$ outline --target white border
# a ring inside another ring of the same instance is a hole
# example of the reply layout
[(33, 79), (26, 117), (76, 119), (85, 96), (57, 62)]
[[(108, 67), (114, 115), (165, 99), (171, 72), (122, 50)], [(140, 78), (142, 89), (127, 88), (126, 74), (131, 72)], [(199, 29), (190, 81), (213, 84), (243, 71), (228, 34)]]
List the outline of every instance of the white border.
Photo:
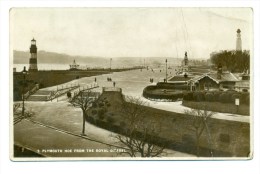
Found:
[[(254, 120), (254, 155), (253, 160), (243, 161), (187, 161), (157, 162), (141, 162), (137, 161), (133, 162), (73, 162), (68, 164), (68, 162), (12, 162), (9, 158), (9, 75), (9, 9), (12, 7), (173, 7), (252, 7), (254, 11), (254, 66), (254, 73), (256, 76), (254, 79), (254, 88), (259, 90), (260, 84), (257, 75), (260, 74), (259, 57), (259, 18), (260, 2), (256, 1), (217, 1), (213, 2), (203, 1), (144, 1), (140, 2), (134, 1), (88, 1), (44, 1), (0, 1), (0, 37), (1, 41), (0, 54), (0, 84), (1, 88), (0, 93), (0, 98), (1, 102), (0, 107), (0, 160), (0, 173), (12, 173), (41, 174), (62, 172), (62, 174), (70, 174), (76, 172), (96, 172), (101, 171), (106, 173), (133, 173), (133, 169), (139, 173), (162, 173), (175, 172), (199, 174), (206, 173), (234, 173), (238, 174), (251, 173), (260, 173), (259, 166), (260, 166), (259, 155), (259, 109), (255, 105)], [(258, 90), (254, 90), (254, 103), (257, 104), (260, 96)]]

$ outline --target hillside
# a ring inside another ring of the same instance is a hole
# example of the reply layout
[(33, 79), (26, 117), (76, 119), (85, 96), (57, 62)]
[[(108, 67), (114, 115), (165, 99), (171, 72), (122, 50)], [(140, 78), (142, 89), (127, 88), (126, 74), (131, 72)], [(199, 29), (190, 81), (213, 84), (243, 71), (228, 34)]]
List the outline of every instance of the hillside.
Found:
[[(38, 62), (40, 64), (70, 64), (75, 58), (78, 63), (83, 63), (87, 62), (91, 63), (99, 61), (106, 61), (106, 59), (105, 58), (97, 57), (91, 57), (73, 56), (65, 54), (58, 53), (52, 52), (43, 51), (39, 50), (37, 54)], [(30, 53), (29, 52), (19, 51), (14, 50), (13, 54), (13, 58), (14, 64), (27, 64), (30, 57)]]
[[(102, 67), (109, 67), (110, 65), (110, 59), (109, 57), (105, 58), (106, 57), (88, 56), (74, 56), (60, 53), (50, 52), (39, 50), (37, 56), (38, 60), (38, 64), (70, 64), (73, 62), (74, 58), (78, 64), (83, 65), (87, 65), (93, 67), (97, 66)], [(162, 65), (164, 66), (166, 58), (160, 57), (141, 57), (143, 58), (137, 57), (113, 57), (112, 60), (112, 68), (115, 67), (127, 67), (145, 65), (157, 65)], [(13, 63), (16, 64), (28, 64), (30, 56), (29, 52), (13, 50)], [(173, 65), (180, 65), (182, 59), (176, 58), (167, 58), (169, 63)]]

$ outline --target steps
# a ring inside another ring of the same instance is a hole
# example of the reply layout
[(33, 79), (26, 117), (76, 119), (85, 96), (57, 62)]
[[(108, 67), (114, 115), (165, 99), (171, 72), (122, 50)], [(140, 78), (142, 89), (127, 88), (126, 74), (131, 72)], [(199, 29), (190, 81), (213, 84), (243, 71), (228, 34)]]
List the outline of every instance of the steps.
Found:
[(50, 95), (51, 91), (39, 90), (37, 92), (30, 96), (29, 97), (27, 100), (28, 101), (47, 101), (48, 96)]
[(47, 101), (47, 96), (43, 95), (32, 95), (26, 100), (29, 101)]
[(39, 90), (37, 92), (32, 95), (50, 95), (51, 91)]

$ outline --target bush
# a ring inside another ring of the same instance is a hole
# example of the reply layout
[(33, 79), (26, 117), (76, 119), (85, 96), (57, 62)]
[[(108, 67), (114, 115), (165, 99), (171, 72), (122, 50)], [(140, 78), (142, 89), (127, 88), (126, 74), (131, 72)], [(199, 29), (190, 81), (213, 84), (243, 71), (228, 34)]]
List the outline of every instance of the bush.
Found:
[(243, 92), (248, 92), (248, 90), (246, 89), (242, 89)]
[(105, 114), (99, 114), (98, 117), (100, 120), (103, 120), (105, 116), (103, 115)]
[(235, 99), (240, 98), (240, 95), (238, 94), (233, 94), (231, 97), (231, 102), (234, 103), (235, 103)]
[(209, 102), (213, 102), (214, 100), (214, 95), (211, 93), (206, 93), (205, 96), (205, 100)]
[(189, 101), (193, 101), (193, 93), (191, 92), (187, 92), (189, 93), (185, 93), (183, 97), (183, 100)]
[(104, 105), (104, 103), (103, 102), (99, 102), (98, 106), (99, 104), (99, 107), (103, 107)]
[(205, 100), (205, 94), (202, 92), (194, 92), (193, 97), (195, 101), (200, 102)]
[(97, 107), (97, 103), (95, 102), (93, 102), (92, 105), (93, 108), (96, 108)]
[(108, 118), (107, 116), (107, 122), (111, 124), (112, 124), (116, 121), (115, 120), (113, 117), (109, 116)]
[(104, 108), (100, 108), (98, 111), (98, 117), (104, 116), (105, 111)]
[(221, 94), (220, 94), (219, 98), (219, 102), (226, 103), (230, 102), (229, 101), (229, 95), (227, 93), (223, 93)]
[(195, 140), (193, 136), (192, 138), (192, 136), (188, 134), (184, 134), (183, 136), (182, 134), (182, 143), (187, 144), (194, 144)]
[(220, 101), (219, 98), (219, 96), (223, 93), (219, 92), (214, 92), (213, 97), (215, 102), (219, 102)]
[(198, 92), (194, 92), (193, 94), (193, 98), (196, 102), (197, 100)]
[(249, 94), (246, 98), (245, 104), (249, 105), (250, 103), (250, 98)]
[(249, 105), (250, 101), (250, 97), (249, 93), (243, 92), (242, 94), (241, 92), (240, 100), (241, 104), (244, 104)]
[(86, 120), (92, 124), (94, 124), (94, 118), (90, 116), (89, 117), (88, 116)]
[(120, 127), (124, 128), (126, 125), (127, 124), (123, 121), (120, 122)]
[(94, 109), (90, 112), (94, 115), (98, 114), (97, 113), (97, 110)]

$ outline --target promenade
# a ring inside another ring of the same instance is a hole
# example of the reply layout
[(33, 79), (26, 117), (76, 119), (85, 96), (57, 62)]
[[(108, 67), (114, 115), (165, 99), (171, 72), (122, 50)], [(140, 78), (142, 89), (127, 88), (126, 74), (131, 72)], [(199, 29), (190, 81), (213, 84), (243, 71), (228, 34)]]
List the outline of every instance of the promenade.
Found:
[[(14, 142), (15, 144), (29, 149), (47, 157), (101, 157), (105, 159), (105, 157), (126, 157), (126, 154), (118, 153), (126, 147), (121, 146), (114, 137), (116, 134), (101, 128), (95, 126), (86, 122), (86, 136), (81, 136), (82, 124), (82, 113), (81, 109), (72, 107), (65, 101), (58, 102), (26, 102), (26, 108), (32, 112), (34, 112), (34, 116), (29, 119), (23, 120), (14, 126)], [(165, 153), (161, 154), (165, 157), (176, 157), (180, 158), (191, 157), (195, 157), (192, 155), (168, 149), (165, 149)], [(73, 152), (63, 153), (59, 151), (69, 150), (70, 148)]]
[[(14, 143), (37, 152), (48, 157), (124, 157), (126, 154), (108, 151), (111, 149), (123, 149), (116, 139), (114, 139), (111, 132), (97, 127), (86, 122), (86, 136), (82, 137), (81, 135), (82, 125), (82, 112), (80, 108), (76, 108), (70, 105), (66, 95), (63, 95), (51, 101), (45, 102), (26, 101), (25, 104), (26, 109), (35, 114), (30, 120), (23, 120), (14, 126)], [(184, 113), (188, 108), (182, 105), (181, 101), (177, 102), (157, 102), (148, 100), (142, 97), (142, 91), (144, 87), (150, 84), (149, 77), (155, 78), (155, 82), (160, 80), (162, 74), (158, 72), (153, 72), (146, 70), (133, 70), (131, 71), (117, 72), (115, 73), (89, 77), (78, 79), (72, 81), (58, 86), (59, 87), (74, 84), (79, 84), (81, 89), (86, 88), (89, 84), (94, 83), (95, 77), (99, 87), (92, 90), (96, 92), (101, 92), (103, 87), (113, 87), (113, 81), (116, 81), (116, 87), (122, 88), (123, 94), (127, 96), (141, 97), (145, 101), (148, 106), (155, 108), (178, 113)], [(216, 113), (212, 118), (250, 123), (250, 116), (246, 116), (224, 113)], [(195, 157), (192, 155), (167, 149), (163, 155), (165, 157), (177, 157), (177, 159), (188, 157)], [(64, 150), (67, 149), (72, 149), (72, 152), (64, 153), (54, 152), (50, 150)], [(43, 90), (49, 91), (56, 90), (57, 86), (45, 88)], [(107, 81), (108, 76), (112, 78), (112, 82)], [(94, 153), (87, 150), (85, 149), (94, 149)], [(96, 149), (103, 149), (103, 152), (96, 151)], [(74, 152), (75, 149), (81, 152)], [(86, 151), (80, 151), (81, 148), (85, 150)], [(74, 92), (80, 89), (75, 89)]]

